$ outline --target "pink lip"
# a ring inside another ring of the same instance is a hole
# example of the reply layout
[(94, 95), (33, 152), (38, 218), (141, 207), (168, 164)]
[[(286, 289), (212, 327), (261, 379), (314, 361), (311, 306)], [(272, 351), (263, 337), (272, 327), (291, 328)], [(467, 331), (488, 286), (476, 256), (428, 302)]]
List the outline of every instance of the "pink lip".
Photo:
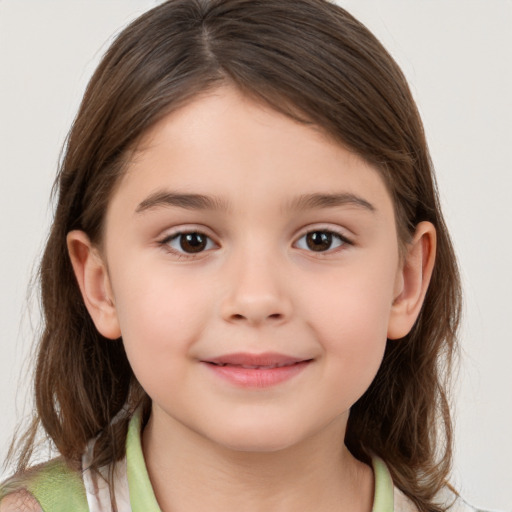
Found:
[(217, 375), (240, 387), (244, 387), (261, 388), (273, 386), (286, 381), (303, 371), (313, 359), (302, 359), (275, 353), (250, 354), (246, 353), (235, 353), (221, 356), (215, 358), (202, 361)]

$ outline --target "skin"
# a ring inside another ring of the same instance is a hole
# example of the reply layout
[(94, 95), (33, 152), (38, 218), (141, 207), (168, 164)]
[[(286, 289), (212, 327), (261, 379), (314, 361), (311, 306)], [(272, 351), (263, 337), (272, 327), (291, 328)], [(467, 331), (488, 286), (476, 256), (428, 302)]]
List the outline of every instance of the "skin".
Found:
[[(434, 263), (435, 231), (430, 223), (421, 223), (401, 257), (391, 197), (377, 170), (312, 126), (300, 124), (226, 86), (198, 98), (153, 126), (134, 151), (125, 173), (108, 206), (103, 244), (96, 248), (82, 231), (68, 234), (69, 251), (86, 305), (99, 331), (108, 338), (122, 337), (133, 371), (153, 402), (151, 418), (143, 433), (143, 451), (157, 498), (163, 511), (344, 510), (371, 511), (373, 496), (372, 469), (353, 458), (342, 442), (350, 408), (370, 385), (380, 365), (387, 340), (406, 336), (419, 313)], [(276, 352), (309, 361), (301, 373), (277, 385), (260, 388), (239, 387), (219, 377), (205, 361), (234, 352), (252, 353)], [(165, 203), (162, 193), (199, 194), (220, 198), (223, 207), (189, 208)], [(345, 200), (335, 205), (291, 207), (297, 197), (312, 194), (342, 194)], [(199, 232), (208, 237), (204, 250), (191, 254), (184, 250), (178, 232)], [(311, 250), (308, 233), (331, 238), (325, 249)]]

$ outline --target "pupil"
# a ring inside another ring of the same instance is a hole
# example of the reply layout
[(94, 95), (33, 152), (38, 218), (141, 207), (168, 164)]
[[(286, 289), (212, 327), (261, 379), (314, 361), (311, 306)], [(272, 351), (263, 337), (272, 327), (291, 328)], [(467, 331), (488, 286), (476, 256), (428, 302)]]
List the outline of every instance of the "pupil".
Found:
[(206, 246), (206, 237), (201, 234), (197, 233), (189, 233), (181, 236), (180, 245), (182, 249), (186, 252), (192, 253), (196, 253), (202, 251)]
[(321, 251), (329, 249), (332, 243), (332, 236), (330, 233), (322, 232), (311, 232), (313, 233), (308, 233), (306, 238), (307, 244), (310, 249), (314, 251)]

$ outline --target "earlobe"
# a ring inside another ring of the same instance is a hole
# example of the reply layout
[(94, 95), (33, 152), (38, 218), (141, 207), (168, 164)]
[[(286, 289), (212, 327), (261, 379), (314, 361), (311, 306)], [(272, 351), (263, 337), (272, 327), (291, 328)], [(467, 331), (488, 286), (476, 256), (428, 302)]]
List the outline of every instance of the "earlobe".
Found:
[(86, 307), (98, 331), (105, 337), (111, 339), (118, 339), (121, 335), (113, 294), (109, 277), (105, 263), (98, 250), (91, 242), (88, 236), (83, 231), (75, 230), (68, 233), (67, 238), (67, 245), (74, 272)]
[(410, 332), (420, 312), (430, 281), (435, 262), (436, 246), (436, 230), (431, 222), (420, 222), (417, 227), (412, 241), (409, 243), (396, 279), (394, 298), (389, 319), (387, 335), (389, 339), (397, 339), (402, 338)]

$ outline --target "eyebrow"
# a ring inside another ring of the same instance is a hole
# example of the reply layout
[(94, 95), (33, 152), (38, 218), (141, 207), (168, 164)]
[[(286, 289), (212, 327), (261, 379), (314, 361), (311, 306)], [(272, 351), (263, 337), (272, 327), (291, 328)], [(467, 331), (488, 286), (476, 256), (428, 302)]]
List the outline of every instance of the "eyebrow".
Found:
[(159, 207), (178, 207), (191, 210), (216, 210), (227, 211), (229, 208), (228, 202), (218, 197), (192, 193), (181, 193), (166, 191), (157, 191), (146, 198), (136, 207), (136, 213), (140, 213), (152, 209)]
[(359, 196), (351, 193), (314, 193), (301, 195), (291, 201), (289, 208), (292, 210), (300, 210), (322, 208), (328, 208), (340, 206), (353, 206), (367, 210), (374, 213), (377, 209), (370, 202)]
[[(229, 211), (229, 203), (221, 197), (192, 193), (182, 193), (167, 191), (158, 191), (151, 194), (138, 205), (136, 209), (136, 213), (141, 213), (154, 208), (163, 207), (177, 207), (192, 210), (206, 210)], [(325, 208), (330, 208), (340, 206), (353, 206), (367, 210), (374, 213), (377, 209), (369, 202), (363, 198), (351, 193), (313, 193), (311, 194), (303, 194), (293, 199), (288, 205), (287, 209), (295, 211), (301, 210)]]

